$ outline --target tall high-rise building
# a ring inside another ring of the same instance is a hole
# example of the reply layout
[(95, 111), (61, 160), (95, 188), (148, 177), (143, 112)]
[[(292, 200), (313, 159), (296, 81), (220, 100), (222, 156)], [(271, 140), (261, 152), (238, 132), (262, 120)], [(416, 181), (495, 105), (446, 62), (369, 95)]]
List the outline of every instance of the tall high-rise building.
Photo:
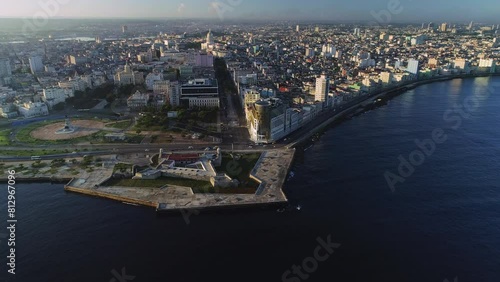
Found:
[(320, 30), (319, 26), (316, 26), (315, 28), (315, 32), (318, 33), (320, 32)]
[(206, 43), (207, 42), (209, 44), (214, 44), (213, 33), (212, 35), (211, 29), (210, 29), (207, 35)]
[(412, 74), (417, 75), (419, 70), (419, 61), (414, 59), (409, 59), (408, 62), (407, 71)]
[(471, 21), (468, 27), (468, 31), (469, 29), (471, 31), (473, 28), (474, 23), (475, 22)]
[(442, 23), (440, 29), (441, 32), (446, 32), (448, 27), (447, 23)]
[(122, 28), (122, 33), (126, 33), (128, 30), (128, 26), (127, 25), (123, 25)]
[(43, 59), (39, 56), (34, 56), (29, 58), (30, 69), (32, 74), (35, 74), (43, 71), (44, 70), (44, 66), (42, 60)]
[(170, 105), (173, 107), (178, 107), (180, 104), (180, 98), (181, 94), (180, 85), (179, 86), (178, 82), (175, 82), (170, 84), (169, 95)]
[(305, 55), (307, 57), (314, 57), (315, 55), (315, 50), (312, 48), (308, 48), (310, 47), (306, 48)]
[(360, 28), (355, 28), (354, 31), (354, 33), (352, 33), (356, 36), (359, 36), (360, 34)]
[(9, 59), (7, 58), (0, 58), (0, 78), (12, 76), (12, 72)]
[(296, 32), (300, 32), (300, 25), (297, 25), (296, 28)]
[(316, 87), (315, 100), (318, 101), (322, 102), (326, 102), (329, 93), (330, 79), (324, 74), (317, 78), (316, 79)]

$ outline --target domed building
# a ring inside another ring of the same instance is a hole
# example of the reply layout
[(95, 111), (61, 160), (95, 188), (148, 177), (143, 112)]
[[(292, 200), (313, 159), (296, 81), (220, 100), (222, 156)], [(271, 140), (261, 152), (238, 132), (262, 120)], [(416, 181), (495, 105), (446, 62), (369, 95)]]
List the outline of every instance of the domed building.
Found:
[(201, 49), (204, 50), (210, 50), (214, 48), (214, 44), (215, 44), (212, 32), (210, 29), (206, 37), (206, 42), (204, 43), (202, 43)]

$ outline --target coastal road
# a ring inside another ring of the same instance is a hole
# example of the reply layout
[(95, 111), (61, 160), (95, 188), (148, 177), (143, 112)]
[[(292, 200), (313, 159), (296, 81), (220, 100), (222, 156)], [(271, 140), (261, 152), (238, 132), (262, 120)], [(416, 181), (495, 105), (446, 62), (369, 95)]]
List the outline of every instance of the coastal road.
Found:
[[(116, 147), (116, 145), (100, 145), (107, 148), (96, 149), (98, 148), (88, 149), (85, 151), (77, 151), (69, 153), (48, 155), (40, 156), (42, 160), (62, 158), (71, 158), (82, 157), (86, 155), (99, 156), (99, 155), (130, 154), (138, 153), (145, 154), (156, 154), (161, 149), (167, 152), (187, 154), (196, 153), (215, 152), (213, 144), (208, 144), (204, 145), (198, 144), (195, 148), (194, 146), (182, 145), (173, 146), (167, 145), (133, 145), (129, 147), (125, 146)], [(280, 149), (284, 147), (284, 145), (266, 146), (252, 146), (251, 148), (247, 145), (221, 145), (220, 147), (222, 151), (231, 152), (233, 148), (235, 153), (253, 153), (267, 151), (275, 149)], [(1, 156), (1, 150), (0, 152), (0, 160), (5, 161), (22, 161), (31, 160), (31, 156), (19, 156), (7, 155)], [(39, 150), (39, 148), (8, 147), (9, 149), (16, 150), (30, 150), (34, 149)], [(204, 149), (211, 148), (208, 152)], [(113, 146), (112, 148), (108, 146)]]

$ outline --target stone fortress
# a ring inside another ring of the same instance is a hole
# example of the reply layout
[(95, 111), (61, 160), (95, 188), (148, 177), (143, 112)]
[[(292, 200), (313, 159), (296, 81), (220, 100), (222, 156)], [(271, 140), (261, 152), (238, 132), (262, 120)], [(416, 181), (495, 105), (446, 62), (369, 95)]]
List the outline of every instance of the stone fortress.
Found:
[(220, 148), (218, 148), (215, 154), (207, 152), (202, 154), (165, 154), (161, 148), (158, 155), (158, 165), (154, 167), (150, 167), (144, 170), (136, 172), (133, 179), (157, 179), (161, 177), (169, 177), (205, 181), (210, 182), (213, 187), (223, 188), (238, 187), (240, 182), (236, 179), (233, 179), (224, 173), (217, 173), (215, 168), (221, 166), (222, 162), (222, 154)]

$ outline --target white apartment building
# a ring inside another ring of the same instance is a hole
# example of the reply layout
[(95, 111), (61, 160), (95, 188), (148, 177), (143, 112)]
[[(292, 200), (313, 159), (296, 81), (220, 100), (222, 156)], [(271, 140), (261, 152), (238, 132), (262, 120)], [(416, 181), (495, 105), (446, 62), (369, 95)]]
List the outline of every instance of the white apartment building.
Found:
[(219, 108), (220, 106), (220, 102), (219, 98), (208, 98), (198, 97), (200, 98), (190, 99), (189, 100), (189, 106), (190, 108), (194, 107), (213, 108)]
[(39, 73), (44, 71), (44, 66), (42, 60), (43, 59), (39, 56), (34, 56), (29, 58), (30, 69), (32, 74), (34, 74)]
[(55, 105), (65, 102), (67, 98), (75, 96), (74, 95), (74, 91), (70, 88), (65, 89), (61, 88), (49, 88), (47, 89), (43, 89), (43, 91), (42, 100), (46, 103), (47, 103), (48, 107), (51, 108)]
[(67, 81), (62, 81), (58, 83), (58, 86), (61, 88), (68, 89), (72, 89), (73, 93), (76, 91), (84, 91), (88, 88), (91, 88), (91, 79), (90, 81), (90, 85), (88, 84), (88, 80), (84, 80), (80, 78), (72, 79), (74, 78), (69, 78), (69, 80)]
[(487, 70), (492, 73), (496, 71), (496, 61), (493, 59), (480, 59), (478, 68), (479, 66), (480, 71)]
[(315, 101), (318, 101), (323, 102), (327, 101), (329, 90), (330, 82), (329, 78), (325, 75), (324, 74), (317, 78), (316, 77)]
[(12, 72), (10, 62), (11, 61), (7, 58), (0, 58), (0, 78), (13, 76), (12, 75)]
[(142, 92), (138, 91), (137, 92), (130, 96), (127, 100), (127, 106), (132, 110), (141, 110), (147, 107), (149, 99), (149, 95), (145, 93), (140, 93)]
[(408, 65), (406, 71), (414, 75), (418, 75), (419, 67), (419, 61), (415, 59), (409, 59), (408, 61)]
[(153, 90), (155, 82), (164, 80), (164, 77), (162, 72), (154, 72), (147, 75), (145, 81), (147, 91), (148, 90)]
[(168, 93), (170, 104), (173, 107), (178, 107), (180, 104), (181, 89), (179, 83), (175, 82), (176, 83), (171, 83), (170, 86), (169, 93)]
[(19, 112), (23, 117), (28, 118), (42, 116), (48, 115), (49, 113), (48, 108), (46, 104), (37, 102), (38, 103), (28, 102), (19, 106), (18, 109)]
[(188, 81), (188, 83), (181, 86), (181, 94), (180, 98), (182, 102), (190, 107), (207, 107), (211, 108), (220, 107), (219, 92), (218, 85), (216, 80), (204, 79), (196, 79)]

